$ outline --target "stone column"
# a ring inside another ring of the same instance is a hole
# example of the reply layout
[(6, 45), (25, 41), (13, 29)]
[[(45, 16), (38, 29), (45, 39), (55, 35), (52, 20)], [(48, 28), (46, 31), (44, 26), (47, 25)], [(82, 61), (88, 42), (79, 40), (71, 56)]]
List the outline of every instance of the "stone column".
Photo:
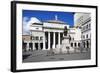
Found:
[(48, 32), (48, 51), (50, 48), (50, 32)]
[(55, 47), (55, 32), (53, 32), (53, 50)]
[(46, 46), (45, 42), (46, 38), (45, 36), (45, 32), (44, 31), (43, 42), (43, 50), (46, 50)]
[(40, 43), (38, 41), (38, 50), (42, 49), (40, 47)]
[(32, 41), (33, 46), (33, 50), (35, 50), (35, 42)]
[(60, 32), (58, 32), (58, 45), (60, 49)]
[(28, 52), (29, 48), (29, 42), (27, 42), (27, 47), (26, 49)]

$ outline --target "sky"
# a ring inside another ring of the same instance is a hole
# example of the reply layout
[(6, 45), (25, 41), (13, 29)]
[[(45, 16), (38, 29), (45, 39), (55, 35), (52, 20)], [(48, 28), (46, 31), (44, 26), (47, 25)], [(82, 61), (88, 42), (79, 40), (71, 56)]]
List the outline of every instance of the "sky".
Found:
[(49, 20), (55, 20), (55, 16), (57, 16), (57, 20), (63, 21), (64, 22), (71, 26), (75, 25), (74, 24), (74, 13), (72, 12), (62, 12), (48, 11), (43, 11), (29, 10), (24, 10), (22, 11), (23, 25), (23, 32), (25, 33), (29, 33), (28, 30), (29, 23), (34, 22), (41, 22)]

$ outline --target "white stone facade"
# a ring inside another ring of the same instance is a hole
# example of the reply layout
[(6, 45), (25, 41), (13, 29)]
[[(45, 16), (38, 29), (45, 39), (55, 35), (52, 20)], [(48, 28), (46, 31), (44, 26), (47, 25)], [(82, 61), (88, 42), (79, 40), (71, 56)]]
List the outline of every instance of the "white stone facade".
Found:
[[(29, 50), (30, 49), (29, 44), (30, 42), (31, 44), (32, 50), (52, 50), (50, 49), (54, 50), (55, 53), (60, 53), (61, 51), (64, 52), (68, 52), (68, 50), (66, 50), (66, 44), (68, 48), (69, 47), (71, 52), (79, 52), (81, 51), (79, 50), (84, 48), (86, 50), (88, 48), (90, 48), (91, 36), (91, 21), (90, 14), (88, 13), (75, 13), (74, 16), (74, 27), (71, 27), (70, 29), (69, 25), (61, 21), (58, 21), (57, 16), (55, 20), (51, 20), (43, 22), (37, 23), (31, 23), (29, 30), (30, 28), (30, 34), (29, 36), (31, 37), (30, 41), (25, 41), (25, 40), (23, 41), (28, 43), (27, 46), (27, 50)], [(67, 27), (68, 31), (68, 36), (65, 37), (68, 37), (68, 39), (64, 39), (64, 27)]]
[(76, 27), (80, 27), (81, 29), (81, 33), (82, 47), (83, 47), (85, 51), (91, 48), (90, 45), (91, 47), (91, 14), (89, 13), (75, 13), (74, 17), (75, 19), (74, 18), (75, 24)]
[[(54, 49), (56, 53), (57, 52), (58, 52), (61, 47), (63, 35), (64, 29), (64, 28), (66, 25), (69, 30), (69, 25), (66, 24), (56, 20), (54, 21), (52, 21), (48, 22), (50, 21), (46, 22), (41, 23), (43, 24), (39, 23), (34, 23), (30, 26), (30, 30), (32, 38), (32, 40), (31, 40), (33, 44), (33, 50), (40, 50), (38, 49), (47, 50)], [(35, 45), (38, 44), (38, 47)], [(39, 45), (41, 44), (44, 46)]]

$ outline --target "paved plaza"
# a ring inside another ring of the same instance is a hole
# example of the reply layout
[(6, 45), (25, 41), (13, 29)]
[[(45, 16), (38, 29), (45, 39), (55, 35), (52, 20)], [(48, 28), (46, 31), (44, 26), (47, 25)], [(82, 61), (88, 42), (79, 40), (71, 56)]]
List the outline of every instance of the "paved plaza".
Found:
[(33, 51), (23, 52), (23, 61), (24, 63), (33, 62), (38, 62), (51, 61), (60, 61), (64, 60), (62, 61), (73, 60), (83, 60), (90, 59), (91, 58), (91, 54), (90, 51), (85, 52), (81, 52), (69, 53), (64, 53), (54, 54), (47, 51), (49, 50), (40, 50), (36, 51)]

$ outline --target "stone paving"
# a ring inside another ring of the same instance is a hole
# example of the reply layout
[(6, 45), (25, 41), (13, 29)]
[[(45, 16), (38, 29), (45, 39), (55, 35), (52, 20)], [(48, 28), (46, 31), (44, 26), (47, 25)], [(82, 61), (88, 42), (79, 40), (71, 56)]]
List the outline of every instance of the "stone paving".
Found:
[(48, 51), (44, 50), (39, 50), (37, 51), (33, 51), (23, 52), (23, 61), (24, 63), (33, 62), (38, 62), (51, 61), (59, 61), (64, 60), (62, 61), (67, 60), (80, 60), (91, 59), (91, 55), (90, 51), (86, 52), (81, 52), (71, 53), (67, 53), (63, 54), (63, 53), (56, 54), (50, 53), (48, 55)]

